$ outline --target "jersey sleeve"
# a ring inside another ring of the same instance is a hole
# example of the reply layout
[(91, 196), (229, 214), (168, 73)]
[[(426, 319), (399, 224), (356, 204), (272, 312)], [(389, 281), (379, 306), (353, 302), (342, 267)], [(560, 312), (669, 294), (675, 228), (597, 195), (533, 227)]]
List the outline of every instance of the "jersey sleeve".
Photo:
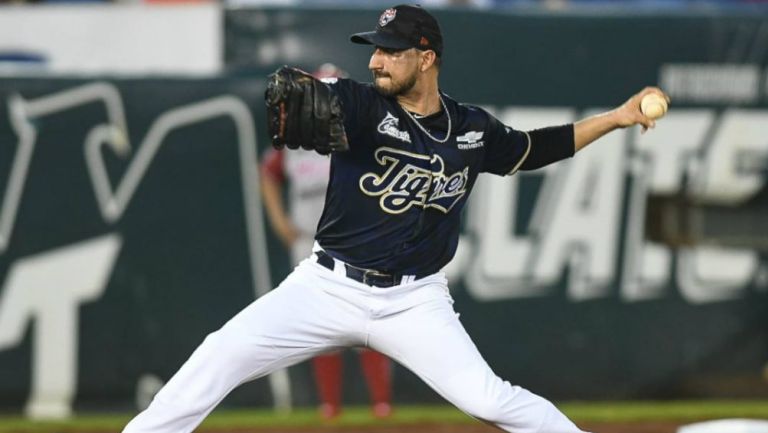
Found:
[(486, 128), (485, 152), (482, 171), (500, 175), (510, 175), (514, 173), (518, 170), (529, 154), (531, 146), (531, 140), (529, 135), (524, 131), (519, 131), (507, 126), (491, 115), (487, 113), (488, 121)]
[(534, 170), (555, 162), (568, 158), (573, 157), (575, 153), (574, 128), (574, 124), (567, 124), (559, 126), (554, 126), (528, 131), (528, 134), (531, 139), (531, 149), (527, 158), (520, 167), (521, 170)]
[(368, 118), (367, 113), (371, 106), (373, 88), (369, 86), (350, 79), (338, 78), (328, 78), (321, 80), (329, 85), (339, 98), (344, 114), (344, 125), (348, 138), (358, 134), (365, 120)]

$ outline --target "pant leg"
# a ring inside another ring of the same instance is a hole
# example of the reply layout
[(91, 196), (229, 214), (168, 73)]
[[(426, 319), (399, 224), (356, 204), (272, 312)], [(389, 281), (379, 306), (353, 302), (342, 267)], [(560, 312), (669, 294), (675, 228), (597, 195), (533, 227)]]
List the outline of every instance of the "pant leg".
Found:
[(373, 321), (370, 328), (370, 346), (396, 360), (416, 374), (442, 396), (463, 411), (476, 418), (495, 425), (505, 431), (519, 433), (583, 433), (549, 401), (518, 386), (514, 386), (495, 375), (482, 357), (459, 321), (445, 287), (445, 295), (398, 313)]
[(317, 271), (313, 264), (303, 264), (298, 267), (279, 287), (255, 301), (239, 313), (221, 328), (207, 337), (180, 369), (160, 391), (147, 409), (135, 417), (124, 429), (122, 433), (188, 433), (194, 430), (225, 396), (239, 384), (268, 374), (330, 350), (352, 344), (359, 344), (354, 335), (350, 336), (349, 329), (363, 329), (361, 313), (340, 302), (316, 286), (326, 283), (316, 275)]

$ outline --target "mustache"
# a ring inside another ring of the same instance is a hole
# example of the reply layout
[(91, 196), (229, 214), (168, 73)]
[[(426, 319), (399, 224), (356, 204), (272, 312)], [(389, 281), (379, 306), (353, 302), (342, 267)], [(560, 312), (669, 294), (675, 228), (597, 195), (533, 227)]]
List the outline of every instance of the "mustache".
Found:
[(391, 77), (390, 74), (386, 73), (378, 72), (373, 72), (374, 79), (375, 78), (384, 78)]

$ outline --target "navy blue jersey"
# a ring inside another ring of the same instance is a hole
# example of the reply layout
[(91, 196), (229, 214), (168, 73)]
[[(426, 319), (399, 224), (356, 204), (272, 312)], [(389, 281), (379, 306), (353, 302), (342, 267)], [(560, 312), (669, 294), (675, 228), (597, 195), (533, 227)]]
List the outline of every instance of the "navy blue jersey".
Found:
[(500, 175), (511, 174), (518, 169), (530, 150), (530, 139), (526, 133), (509, 128), (480, 108), (458, 103), (442, 93), (452, 123), (450, 135), (445, 144), (435, 141), (422, 131), (415, 122), (419, 122), (435, 139), (444, 140), (448, 127), (448, 118), (444, 111), (422, 118), (410, 118), (394, 97), (386, 97), (378, 93), (371, 84), (363, 84), (347, 79), (340, 79), (330, 84), (340, 99), (345, 117), (345, 127), (350, 145), (350, 151), (333, 154), (325, 207), (319, 223), (316, 238), (321, 247), (333, 256), (354, 266), (386, 272), (424, 276), (438, 271), (452, 259), (458, 243), (461, 213), (479, 173), (488, 172)]

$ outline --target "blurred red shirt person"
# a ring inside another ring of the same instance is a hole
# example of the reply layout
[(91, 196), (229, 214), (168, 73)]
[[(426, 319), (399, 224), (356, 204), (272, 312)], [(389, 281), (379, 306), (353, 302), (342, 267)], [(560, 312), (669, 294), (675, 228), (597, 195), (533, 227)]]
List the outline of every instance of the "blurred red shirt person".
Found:
[[(293, 264), (297, 264), (311, 253), (318, 221), (323, 210), (330, 169), (330, 158), (311, 151), (299, 149), (288, 152), (269, 149), (262, 160), (261, 169), (261, 189), (270, 225), (285, 246), (290, 250)], [(334, 352), (312, 359), (313, 367), (320, 403), (320, 415), (326, 419), (331, 419), (341, 414), (342, 382), (342, 352)], [(369, 349), (363, 349), (359, 352), (363, 372), (368, 386), (374, 417), (385, 417), (391, 414), (391, 361), (383, 355)], [(344, 72), (332, 64), (325, 64), (312, 74), (319, 79), (346, 76)], [(289, 187), (287, 209), (283, 199), (283, 187), (286, 183)]]

